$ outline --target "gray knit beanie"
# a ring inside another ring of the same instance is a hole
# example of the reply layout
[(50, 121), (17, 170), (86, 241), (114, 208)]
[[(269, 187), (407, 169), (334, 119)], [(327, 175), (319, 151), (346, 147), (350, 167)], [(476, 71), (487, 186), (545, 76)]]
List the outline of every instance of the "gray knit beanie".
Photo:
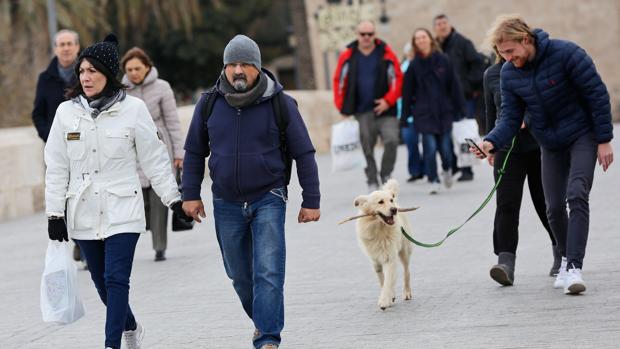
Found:
[(224, 50), (223, 57), (223, 61), (224, 65), (235, 63), (246, 63), (254, 65), (259, 71), (261, 68), (261, 56), (259, 46), (251, 39), (244, 35), (236, 35), (227, 45)]

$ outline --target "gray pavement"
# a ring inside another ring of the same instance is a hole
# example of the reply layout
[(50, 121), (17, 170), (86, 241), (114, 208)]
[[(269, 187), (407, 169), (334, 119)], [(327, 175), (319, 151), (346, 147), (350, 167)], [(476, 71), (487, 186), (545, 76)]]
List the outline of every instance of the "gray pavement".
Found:
[[(353, 222), (338, 226), (337, 222), (356, 213), (352, 205), (353, 197), (366, 191), (362, 171), (331, 174), (329, 156), (319, 156), (322, 196), (322, 220), (314, 224), (296, 224), (296, 217), (300, 203), (300, 190), (293, 177), (287, 220), (287, 242), (286, 317), (282, 348), (602, 348), (617, 348), (620, 340), (620, 225), (617, 202), (620, 197), (620, 164), (616, 163), (606, 174), (598, 168), (591, 197), (591, 230), (584, 270), (587, 292), (581, 296), (567, 296), (552, 287), (552, 278), (547, 276), (552, 257), (549, 238), (538, 220), (528, 197), (524, 199), (521, 218), (521, 232), (514, 287), (500, 287), (489, 278), (488, 270), (495, 261), (491, 238), (494, 202), (442, 246), (434, 249), (415, 248), (412, 260), (414, 299), (405, 303), (399, 295), (395, 307), (381, 312), (376, 305), (379, 288), (370, 264), (357, 245)], [(208, 219), (190, 232), (170, 232), (167, 262), (154, 263), (150, 235), (143, 235), (138, 243), (131, 283), (130, 301), (137, 318), (147, 329), (144, 348), (250, 348), (253, 325), (244, 314), (223, 268), (209, 207)], [(46, 221), (43, 213), (0, 224), (0, 348), (103, 348), (104, 309), (85, 270), (79, 273), (81, 292), (87, 307), (87, 316), (65, 327), (42, 323), (39, 310), (39, 285), (47, 242)], [(401, 183), (401, 206), (422, 206), (410, 215), (415, 234), (421, 241), (432, 242), (444, 236), (448, 229), (459, 224), (477, 207), (491, 187), (491, 167), (482, 163), (475, 167), (476, 179), (468, 184), (456, 183), (451, 190), (430, 197), (427, 183), (405, 183), (405, 148), (400, 146), (395, 176)], [(616, 154), (620, 154), (620, 148), (615, 141)]]

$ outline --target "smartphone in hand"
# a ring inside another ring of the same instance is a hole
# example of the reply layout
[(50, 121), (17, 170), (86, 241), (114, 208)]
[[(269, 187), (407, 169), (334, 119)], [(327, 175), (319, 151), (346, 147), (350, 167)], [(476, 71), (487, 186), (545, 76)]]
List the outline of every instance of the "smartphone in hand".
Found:
[(475, 141), (474, 141), (470, 138), (465, 138), (466, 143), (471, 147), (477, 149), (483, 156), (483, 158), (486, 158), (487, 156), (485, 152), (477, 145)]

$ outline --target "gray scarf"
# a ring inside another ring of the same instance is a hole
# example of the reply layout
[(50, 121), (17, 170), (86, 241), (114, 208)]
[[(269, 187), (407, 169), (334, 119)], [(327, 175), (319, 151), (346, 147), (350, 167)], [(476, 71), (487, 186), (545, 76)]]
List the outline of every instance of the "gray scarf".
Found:
[(95, 118), (102, 112), (108, 109), (116, 103), (125, 99), (126, 95), (126, 91), (123, 89), (119, 89), (115, 94), (109, 97), (103, 96), (99, 98), (89, 102), (89, 106), (94, 110), (90, 113), (92, 117)]
[(223, 71), (219, 79), (218, 89), (223, 93), (225, 98), (229, 105), (235, 108), (240, 108), (248, 106), (256, 102), (265, 92), (267, 90), (269, 77), (263, 72), (261, 72), (257, 82), (253, 88), (245, 92), (239, 92), (230, 84)]

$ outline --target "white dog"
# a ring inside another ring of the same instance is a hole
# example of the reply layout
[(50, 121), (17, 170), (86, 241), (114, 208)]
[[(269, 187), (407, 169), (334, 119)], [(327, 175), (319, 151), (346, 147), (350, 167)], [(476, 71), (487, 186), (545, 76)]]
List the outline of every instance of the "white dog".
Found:
[(354, 206), (359, 208), (361, 214), (370, 214), (357, 220), (356, 228), (359, 243), (372, 262), (380, 283), (381, 291), (378, 301), (378, 305), (382, 310), (393, 305), (395, 300), (396, 265), (399, 258), (404, 268), (404, 280), (403, 295), (405, 300), (409, 300), (413, 297), (410, 285), (410, 276), (409, 263), (412, 250), (412, 246), (401, 233), (401, 226), (407, 232), (411, 232), (407, 218), (403, 214), (399, 214), (396, 199), (399, 187), (398, 182), (394, 179), (390, 179), (382, 188), (367, 195), (358, 196), (354, 201)]

